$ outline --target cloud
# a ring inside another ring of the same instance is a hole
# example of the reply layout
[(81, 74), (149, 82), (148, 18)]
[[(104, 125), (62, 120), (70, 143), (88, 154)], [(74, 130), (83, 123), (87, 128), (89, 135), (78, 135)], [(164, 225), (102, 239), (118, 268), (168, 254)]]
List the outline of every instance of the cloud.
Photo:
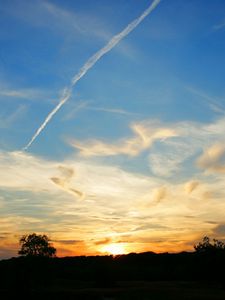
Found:
[(57, 27), (62, 27), (64, 30), (66, 26), (70, 31), (72, 28), (73, 32), (85, 33), (85, 29), (81, 24), (79, 14), (76, 14), (68, 10), (61, 8), (61, 7), (47, 1), (45, 1), (41, 3), (41, 8), (43, 8), (48, 15), (48, 16), (53, 18), (55, 27), (57, 23)]
[(193, 180), (191, 181), (186, 183), (185, 186), (185, 191), (188, 193), (186, 194), (191, 194), (199, 185), (200, 184), (199, 181)]
[[(151, 149), (149, 156), (148, 155), (149, 166), (151, 170), (154, 174), (158, 176), (169, 177), (174, 175), (179, 172), (182, 164), (188, 158), (195, 153), (195, 147), (190, 148), (190, 144), (183, 139), (183, 132), (179, 129), (177, 132), (177, 136), (174, 140), (169, 139), (164, 141), (160, 146), (158, 151), (155, 149)], [(174, 127), (180, 128), (181, 127), (178, 125)]]
[(213, 30), (215, 30), (215, 31), (223, 29), (225, 26), (225, 21), (221, 21), (223, 22), (217, 24), (213, 26)]
[(69, 245), (73, 245), (81, 242), (83, 241), (77, 240), (54, 240), (51, 242), (56, 242), (62, 244)]
[(131, 112), (118, 108), (111, 108), (101, 107), (97, 107), (87, 106), (86, 110), (87, 109), (95, 111), (100, 111), (110, 113), (125, 115), (138, 115), (135, 113)]
[[(49, 233), (54, 240), (85, 240), (85, 245), (79, 244), (79, 251), (76, 253), (76, 245), (59, 243), (60, 252), (73, 254), (78, 253), (96, 253), (97, 246), (95, 242), (105, 242), (106, 237), (114, 241), (125, 241), (132, 251), (152, 250), (159, 251), (168, 247), (171, 251), (188, 249), (192, 241), (204, 235), (212, 232), (216, 224), (221, 224), (217, 231), (223, 230), (225, 204), (224, 171), (217, 170), (219, 162), (223, 162), (224, 147), (222, 141), (224, 134), (225, 119), (221, 118), (211, 123), (184, 122), (176, 123), (165, 126), (159, 122), (142, 122), (132, 125), (133, 137), (125, 138), (114, 144), (117, 148), (132, 149), (132, 153), (149, 149), (151, 153), (160, 153), (164, 156), (172, 154), (175, 148), (174, 163), (179, 162), (180, 173), (168, 178), (152, 176), (138, 173), (138, 169), (133, 168), (132, 172), (124, 169), (117, 164), (110, 165), (109, 160), (102, 161), (94, 156), (86, 158), (75, 154), (62, 160), (52, 160), (23, 152), (12, 152), (0, 151), (0, 206), (0, 236), (5, 232), (15, 232), (17, 237), (29, 230)], [(204, 169), (209, 170), (210, 165), (210, 176), (205, 172), (195, 168), (196, 158), (202, 149), (205, 149), (201, 157), (206, 153), (210, 152), (212, 158), (204, 160)], [(85, 193), (84, 201), (79, 201), (79, 196), (68, 189)], [(167, 161), (162, 159), (160, 168), (167, 168)], [(0, 248), (5, 249), (5, 239), (0, 239)], [(146, 157), (138, 157), (138, 162), (143, 158), (147, 161)], [(215, 150), (208, 151), (216, 145)], [(13, 238), (8, 237), (12, 244)]]
[(90, 105), (90, 101), (81, 101), (78, 103), (70, 105), (71, 106), (67, 109), (69, 110), (63, 118), (64, 121), (67, 121), (71, 119), (76, 115), (78, 111), (83, 110), (97, 111), (114, 114), (121, 115), (130, 116), (139, 115), (119, 108), (117, 108), (99, 107)]
[(75, 172), (74, 169), (64, 166), (59, 166), (58, 168), (66, 180), (68, 181), (73, 177)]
[(161, 202), (161, 200), (165, 199), (167, 195), (167, 189), (165, 187), (161, 187), (156, 189), (153, 191), (153, 196), (154, 202), (158, 202), (157, 203)]
[(105, 239), (94, 242), (94, 244), (98, 246), (98, 245), (102, 245), (110, 243), (112, 240), (111, 238), (105, 238)]
[(67, 183), (63, 179), (55, 177), (53, 177), (49, 179), (53, 180), (51, 181), (54, 183), (58, 186), (60, 187), (64, 190), (68, 192), (72, 192), (71, 193), (76, 195), (77, 196), (82, 197), (83, 195), (83, 193), (79, 191), (72, 188), (67, 187)]
[(223, 99), (219, 98), (220, 97), (210, 95), (206, 92), (201, 90), (194, 87), (188, 86), (184, 87), (192, 94), (196, 96), (198, 96), (198, 100), (200, 99), (204, 99), (210, 108), (214, 111), (218, 113), (220, 113), (224, 114), (225, 112), (225, 110), (223, 106), (222, 107)]
[[(68, 10), (58, 5), (45, 1), (38, 6), (39, 13), (35, 17), (36, 20), (30, 20), (32, 24), (36, 23), (37, 26), (44, 26), (57, 33), (57, 35), (60, 34), (64, 37), (69, 35), (69, 40), (77, 40), (83, 37), (87, 40), (94, 37), (102, 41), (107, 42), (113, 35), (111, 30), (109, 30), (107, 22), (109, 20), (103, 20), (101, 14), (101, 20), (98, 15), (94, 15), (93, 12), (88, 13), (87, 9), (83, 12), (78, 9), (74, 11)], [(132, 59), (134, 58), (134, 50), (132, 46), (125, 42), (114, 50)], [(26, 20), (30, 17), (25, 16)], [(30, 10), (34, 11), (36, 7), (32, 9)], [(27, 5), (25, 10), (27, 12)]]
[[(63, 161), (55, 161), (49, 160), (22, 152), (0, 152), (0, 177), (1, 201), (5, 204), (0, 210), (0, 237), (5, 232), (12, 232), (17, 236), (0, 240), (0, 249), (2, 249), (2, 256), (6, 255), (6, 242), (17, 247), (19, 236), (31, 231), (47, 233), (56, 244), (58, 255), (95, 254), (98, 245), (112, 241), (126, 240), (127, 247), (132, 251), (152, 250), (157, 251), (165, 249), (188, 249), (186, 244), (182, 239), (183, 235), (188, 242), (210, 231), (215, 227), (215, 223), (207, 224), (206, 220), (223, 223), (225, 205), (224, 201), (217, 201), (225, 198), (224, 179), (216, 180), (216, 188), (214, 183), (202, 182), (190, 196), (184, 188), (190, 181), (178, 184), (135, 173), (128, 172), (119, 167), (98, 163), (90, 160), (86, 161), (74, 156)], [(59, 183), (69, 188), (74, 187), (86, 195), (84, 201), (77, 201), (76, 197), (53, 182), (50, 178), (58, 178)], [(214, 191), (214, 198), (204, 198), (203, 194), (208, 191)], [(160, 248), (155, 240), (162, 241)], [(215, 193), (215, 189), (220, 190), (220, 194)], [(191, 215), (192, 219), (185, 217)], [(73, 241), (81, 241), (74, 244)], [(85, 244), (81, 242), (85, 239)]]
[(20, 98), (27, 98), (29, 97), (29, 93), (19, 90), (1, 90), (0, 92), (0, 96)]
[(74, 39), (77, 39), (77, 36), (81, 35), (90, 36), (94, 36), (97, 38), (105, 39), (108, 38), (108, 33), (103, 29), (103, 25), (98, 18), (94, 16), (87, 13), (88, 12), (83, 13), (77, 9), (76, 11), (68, 10), (56, 4), (46, 0), (44, 1), (34, 1), (27, 3), (21, 0), (18, 6), (15, 2), (13, 7), (10, 5), (4, 6), (4, 9), (7, 13), (28, 23), (32, 26), (38, 27), (42, 27), (53, 32), (57, 32), (58, 35), (68, 36)]
[[(118, 238), (126, 231), (130, 232), (131, 220), (131, 216), (127, 217), (130, 210), (134, 210), (137, 199), (151, 189), (155, 184), (153, 179), (138, 174), (134, 174), (124, 171), (118, 167), (109, 166), (83, 161), (74, 158), (63, 162), (47, 160), (39, 157), (22, 152), (1, 152), (0, 159), (0, 187), (2, 194), (2, 201), (7, 204), (0, 212), (1, 225), (0, 236), (2, 236), (2, 232), (8, 231), (13, 232), (19, 236), (31, 230), (35, 232), (44, 232), (51, 235), (51, 240), (75, 240), (81, 240), (85, 239), (87, 253), (94, 253), (95, 242), (103, 241), (105, 235), (118, 234)], [(78, 190), (84, 191), (86, 195), (85, 201), (77, 201), (66, 189), (76, 186)], [(60, 253), (65, 253), (66, 249), (71, 249), (69, 245), (61, 243), (60, 249), (65, 249)], [(51, 178), (59, 178), (56, 184), (52, 182)], [(63, 186), (59, 190), (57, 183)], [(72, 253), (77, 253), (75, 247)], [(6, 214), (12, 216), (6, 218)], [(0, 242), (0, 248), (4, 248)], [(64, 191), (66, 181), (67, 186)], [(140, 226), (140, 219), (138, 223)]]
[(219, 144), (215, 144), (204, 151), (202, 155), (198, 158), (197, 163), (197, 165), (201, 168), (206, 169), (208, 172), (225, 173), (225, 145), (223, 144), (217, 143)]
[[(139, 203), (139, 207), (140, 209), (144, 209), (152, 207), (156, 207), (158, 204), (163, 203), (163, 200), (168, 199), (166, 200), (170, 201), (171, 196), (169, 193), (169, 187), (168, 185), (160, 186), (160, 183), (159, 183), (154, 187), (152, 188), (140, 198)], [(144, 225), (147, 226), (149, 225)]]
[[(29, 154), (25, 152), (2, 152), (0, 154), (0, 188), (37, 192), (41, 192), (56, 193), (60, 190), (55, 186), (60, 185), (67, 188), (73, 188), (75, 185), (77, 190), (82, 190), (83, 188), (91, 195), (96, 194), (96, 196), (101, 198), (106, 196), (110, 198), (125, 193), (129, 191), (137, 195), (138, 191), (137, 187), (140, 186), (140, 189), (151, 185), (145, 177), (132, 174), (124, 171), (118, 167), (108, 166), (104, 166), (90, 162), (82, 161), (79, 159), (66, 160), (62, 162), (47, 160), (40, 157)], [(116, 191), (113, 186), (117, 186)]]
[(157, 6), (160, 2), (160, 0), (154, 0), (151, 4), (139, 17), (135, 19), (124, 28), (120, 33), (113, 36), (108, 43), (87, 60), (76, 75), (73, 77), (69, 86), (65, 88), (62, 96), (58, 104), (54, 108), (47, 116), (44, 121), (36, 131), (27, 144), (22, 150), (27, 150), (32, 144), (46, 126), (51, 120), (52, 118), (57, 112), (70, 98), (72, 94), (72, 90), (77, 83), (102, 57), (110, 51), (123, 39), (139, 25)]
[[(129, 137), (123, 138), (118, 141), (109, 143), (99, 140), (92, 139), (88, 140), (77, 140), (71, 138), (67, 140), (69, 144), (79, 151), (79, 155), (85, 158), (92, 158), (97, 157), (126, 155), (133, 157), (142, 154), (141, 158), (148, 159), (148, 163), (150, 171), (159, 178), (166, 178), (169, 180), (187, 180), (194, 175), (192, 174), (201, 172), (197, 166), (206, 167), (206, 156), (200, 159), (196, 166), (196, 160), (203, 148), (205, 154), (210, 147), (210, 144), (221, 144), (224, 135), (225, 121), (224, 116), (211, 123), (189, 122), (183, 122), (171, 123), (166, 126), (158, 121), (144, 121), (137, 123), (131, 124), (130, 127), (133, 132), (133, 137)], [(210, 167), (208, 161), (208, 171), (212, 166), (212, 161), (217, 164), (216, 168), (218, 174), (223, 172), (224, 161), (223, 148), (214, 158), (210, 158)]]
[(82, 192), (70, 186), (70, 183), (74, 175), (74, 169), (67, 167), (63, 166), (59, 166), (58, 168), (61, 173), (61, 177), (52, 177), (50, 178), (53, 183), (54, 183), (65, 191), (69, 193), (71, 193), (77, 197), (81, 198), (82, 200), (85, 196), (86, 195)]
[[(210, 148), (210, 144), (221, 144), (220, 140), (223, 140), (225, 124), (225, 118), (223, 116), (211, 123), (189, 122), (191, 121), (172, 123), (169, 127), (177, 133), (172, 139), (166, 139), (161, 143), (154, 143), (150, 149), (148, 158), (149, 162), (149, 167), (152, 173), (160, 177), (177, 178), (178, 174), (184, 178), (184, 176), (189, 177), (195, 172), (199, 172), (195, 163), (197, 157), (202, 150)], [(205, 164), (207, 154), (197, 165), (201, 165)], [(223, 167), (223, 156), (220, 152), (221, 157), (220, 158), (221, 170)], [(208, 150), (204, 150), (206, 154)]]
[(9, 114), (5, 115), (0, 114), (0, 128), (8, 128), (14, 124), (18, 119), (22, 118), (27, 111), (27, 106), (22, 104), (16, 108), (16, 110)]
[[(112, 37), (112, 30), (109, 29), (108, 22), (108, 18), (101, 14), (97, 10), (89, 12), (86, 8), (83, 12), (81, 7), (74, 5), (72, 10), (66, 9), (65, 5), (57, 4), (50, 1), (31, 1), (28, 3), (25, 1), (21, 1), (17, 3), (8, 3), (2, 7), (5, 13), (13, 17), (21, 20), (31, 26), (40, 29), (49, 31), (50, 33), (59, 37), (63, 38), (62, 47), (63, 52), (69, 44), (80, 41), (85, 38), (85, 43), (94, 38), (98, 40), (106, 42)], [(134, 51), (131, 46), (126, 43), (124, 43), (115, 50), (128, 57), (133, 58), (133, 53)]]
[(130, 126), (134, 134), (133, 138), (124, 139), (116, 144), (107, 144), (101, 141), (93, 140), (82, 142), (73, 139), (69, 141), (70, 145), (79, 150), (79, 154), (83, 156), (103, 156), (124, 155), (135, 156), (139, 154), (143, 151), (147, 149), (157, 140), (164, 140), (168, 138), (176, 136), (176, 131), (169, 128), (163, 127), (158, 127), (154, 124), (137, 123)]
[(1, 82), (0, 85), (1, 89), (0, 90), (0, 96), (1, 100), (5, 98), (8, 102), (9, 99), (17, 99), (32, 100), (32, 101), (37, 99), (49, 97), (50, 95), (49, 91), (39, 90), (41, 89), (29, 88), (24, 88), (16, 89), (11, 87), (7, 87), (9, 86), (8, 82), (7, 84)]
[(35, 192), (36, 190), (40, 191), (44, 191), (46, 189), (49, 191), (54, 190), (53, 185), (49, 184), (50, 182), (49, 178), (55, 171), (57, 167), (57, 164), (53, 162), (44, 161), (40, 158), (18, 151), (11, 152), (1, 151), (0, 154), (0, 187), (17, 189), (30, 190)]
[(213, 233), (217, 235), (225, 238), (225, 224), (221, 224), (217, 225), (213, 230)]
[[(31, 191), (35, 192), (36, 191), (42, 192), (57, 193), (57, 189), (53, 187), (56, 186), (65, 191), (72, 194), (78, 198), (84, 198), (84, 193), (77, 188), (73, 187), (76, 186), (76, 182), (71, 182), (74, 176), (74, 169), (63, 165), (59, 165), (58, 162), (48, 161), (41, 159), (41, 158), (30, 155), (23, 152), (16, 151), (14, 152), (0, 152), (0, 164), (1, 172), (0, 187), (20, 190)], [(59, 172), (61, 174), (57, 177), (54, 175)]]
[(72, 119), (80, 110), (87, 109), (89, 101), (79, 101), (81, 102), (70, 105), (69, 110), (69, 112), (63, 117), (63, 121), (67, 121)]

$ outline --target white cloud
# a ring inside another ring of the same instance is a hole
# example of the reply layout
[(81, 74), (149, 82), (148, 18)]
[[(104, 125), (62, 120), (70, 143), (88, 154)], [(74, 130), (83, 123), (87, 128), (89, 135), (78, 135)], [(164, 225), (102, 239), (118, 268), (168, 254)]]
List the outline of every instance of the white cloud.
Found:
[(68, 160), (61, 162), (46, 160), (42, 158), (34, 156), (25, 152), (0, 152), (0, 188), (9, 189), (34, 192), (46, 192), (51, 194), (62, 193), (61, 188), (66, 191), (76, 190), (86, 194), (86, 199), (99, 199), (100, 202), (105, 196), (109, 199), (121, 195), (126, 194), (126, 201), (137, 196), (140, 192), (149, 188), (151, 184), (147, 178), (141, 176), (131, 174), (124, 171), (117, 167), (109, 166), (102, 166), (94, 163), (77, 160)]
[[(85, 240), (86, 253), (93, 253), (93, 249), (97, 249), (95, 242), (109, 238), (114, 242), (124, 239), (136, 247), (131, 249), (139, 251), (148, 245), (144, 241), (157, 239), (169, 242), (173, 238), (179, 239), (185, 234), (188, 239), (195, 238), (211, 229), (213, 221), (223, 222), (225, 205), (223, 200), (225, 196), (223, 178), (216, 178), (215, 182), (208, 182), (201, 178), (201, 184), (197, 185), (193, 182), (183, 182), (179, 184), (171, 184), (166, 180), (160, 180), (156, 178), (128, 172), (123, 170), (119, 167), (99, 163), (89, 160), (82, 160), (77, 157), (71, 157), (63, 161), (52, 161), (22, 152), (0, 152), (0, 186), (2, 193), (1, 201), (2, 205), (0, 214), (2, 220), (0, 233), (7, 231), (13, 232), (18, 236), (30, 230), (37, 232), (47, 231), (53, 239), (68, 240), (75, 239), (80, 241)], [(85, 195), (84, 199), (80, 202), (80, 196), (72, 192), (74, 190), (79, 191)], [(136, 233), (134, 228), (143, 228)], [(185, 249), (184, 243), (178, 247)], [(212, 197), (206, 197), (207, 193), (213, 195)], [(69, 245), (62, 245), (71, 249)], [(197, 177), (195, 181), (200, 181)]]
[(54, 185), (50, 183), (49, 177), (53, 174), (57, 167), (57, 164), (53, 162), (48, 162), (36, 157), (26, 153), (22, 152), (0, 152), (0, 187), (5, 188), (20, 190), (37, 191), (42, 191), (47, 190), (52, 192)]
[(191, 194), (200, 184), (200, 182), (196, 180), (192, 180), (188, 182), (185, 184), (185, 191), (189, 194)]
[(152, 148), (148, 158), (149, 160), (149, 166), (151, 170), (155, 175), (160, 176), (167, 177), (171, 176), (175, 174), (182, 168), (182, 164), (184, 161), (195, 153), (195, 149), (190, 147), (190, 145), (185, 141), (182, 142), (180, 137), (178, 137), (174, 140), (168, 140), (163, 143), (160, 147), (155, 147), (153, 150)]
[(139, 154), (143, 151), (151, 147), (154, 142), (158, 140), (164, 140), (168, 138), (176, 136), (176, 131), (166, 127), (161, 127), (153, 123), (143, 122), (131, 125), (131, 128), (134, 133), (134, 137), (121, 140), (121, 141), (114, 144), (108, 144), (97, 140), (93, 140), (82, 142), (72, 139), (69, 141), (70, 145), (79, 150), (79, 154), (83, 156), (104, 156), (121, 155), (126, 155), (135, 156)]
[(39, 99), (44, 97), (46, 98), (50, 98), (49, 92), (47, 91), (42, 90), (34, 88), (22, 88), (18, 89), (10, 87), (8, 87), (8, 83), (6, 88), (5, 84), (0, 83), (1, 88), (0, 93), (0, 98), (3, 99), (17, 99), (22, 100), (20, 99), (30, 100), (34, 100)]
[[(187, 122), (172, 124), (164, 126), (158, 122), (144, 122), (133, 125), (132, 129), (135, 135), (131, 138), (125, 138), (119, 143), (115, 143), (114, 148), (107, 144), (106, 152), (113, 151), (118, 154), (125, 153), (139, 153), (150, 148), (150, 154), (160, 154), (164, 157), (168, 157), (168, 161), (162, 159), (154, 169), (161, 177), (154, 177), (128, 172), (117, 166), (99, 162), (93, 157), (86, 158), (78, 156), (73, 156), (61, 161), (49, 160), (23, 152), (0, 152), (1, 219), (7, 216), (15, 216), (15, 221), (5, 219), (4, 227), (0, 232), (14, 230), (19, 235), (30, 228), (34, 231), (42, 232), (46, 228), (52, 236), (62, 240), (85, 240), (85, 252), (90, 253), (99, 247), (94, 242), (109, 239), (114, 243), (123, 240), (134, 251), (148, 250), (150, 240), (155, 249), (159, 251), (165, 247), (169, 249), (187, 249), (187, 243), (211, 232), (217, 223), (224, 223), (225, 196), (224, 185), (224, 173), (221, 169), (224, 155), (224, 146), (221, 142), (224, 132), (224, 118), (209, 124), (204, 124)], [(205, 173), (197, 171), (193, 168), (197, 155), (203, 151), (200, 161), (201, 166), (211, 171), (210, 177)], [(175, 181), (170, 178), (163, 179), (162, 169), (170, 169), (170, 174), (179, 170), (179, 180)], [(193, 158), (188, 165), (182, 164), (191, 157)], [(62, 246), (71, 250), (70, 246), (66, 244)]]
[[(149, 166), (152, 172), (156, 175), (165, 177), (176, 176), (177, 173), (184, 174), (184, 172), (189, 175), (195, 173), (194, 169), (196, 166), (195, 159), (199, 154), (203, 150), (208, 148), (213, 143), (217, 143), (223, 139), (225, 124), (225, 118), (223, 117), (213, 122), (208, 124), (193, 122), (183, 122), (172, 124), (171, 123), (170, 128), (176, 130), (177, 136), (172, 139), (166, 139), (162, 144), (155, 143), (151, 149), (149, 156)], [(188, 166), (184, 164), (189, 161)]]
[(224, 143), (221, 144), (217, 143), (210, 147), (205, 150), (202, 155), (198, 158), (197, 163), (198, 166), (202, 168), (207, 170), (208, 172), (212, 172), (225, 173), (225, 147)]

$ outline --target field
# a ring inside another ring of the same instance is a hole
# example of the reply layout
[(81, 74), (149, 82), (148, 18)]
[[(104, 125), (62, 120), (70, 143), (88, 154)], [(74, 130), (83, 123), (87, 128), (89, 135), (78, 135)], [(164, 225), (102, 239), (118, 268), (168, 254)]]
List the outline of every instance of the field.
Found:
[(212, 254), (181, 253), (175, 254), (155, 254), (150, 252), (148, 253), (122, 255), (115, 258), (111, 256), (77, 257), (55, 258), (51, 259), (36, 257), (22, 257), (14, 258), (0, 262), (0, 299), (16, 299), (21, 297), (24, 299), (52, 299), (99, 300), (215, 300), (225, 300), (225, 277), (224, 273), (225, 259), (224, 253)]
[[(225, 291), (219, 284), (213, 283), (191, 282), (183, 282), (179, 281), (173, 282), (157, 282), (137, 281), (133, 282), (127, 281), (119, 282), (113, 287), (104, 288), (98, 287), (93, 287), (93, 282), (84, 282), (62, 281), (54, 284), (50, 287), (46, 288), (44, 287), (24, 292), (26, 296), (31, 299), (62, 299), (101, 300), (178, 300), (225, 300)], [(4, 299), (11, 295), (6, 294)]]

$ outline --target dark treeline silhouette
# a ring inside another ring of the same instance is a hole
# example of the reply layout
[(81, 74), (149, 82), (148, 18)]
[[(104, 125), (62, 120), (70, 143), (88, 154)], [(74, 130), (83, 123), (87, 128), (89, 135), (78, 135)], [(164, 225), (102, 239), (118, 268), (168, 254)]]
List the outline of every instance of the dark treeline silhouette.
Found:
[[(129, 290), (133, 289), (133, 284), (139, 282), (147, 282), (148, 286), (157, 286), (158, 282), (166, 282), (172, 284), (179, 282), (203, 282), (207, 288), (211, 284), (217, 284), (217, 289), (225, 290), (225, 252), (225, 248), (223, 243), (215, 240), (212, 244), (209, 238), (205, 237), (202, 242), (194, 246), (195, 252), (184, 252), (173, 254), (167, 253), (157, 254), (152, 252), (138, 253), (140, 254), (132, 253), (126, 255), (108, 256), (89, 256), (67, 257), (62, 258), (41, 256), (33, 256), (29, 255), (0, 261), (0, 290), (4, 300), (7, 295), (14, 292), (23, 294), (33, 298), (54, 295), (54, 299), (107, 299), (99, 295), (94, 296), (94, 291), (117, 290), (121, 291), (121, 287), (127, 284), (130, 286)], [(140, 293), (138, 298), (132, 294), (128, 297), (107, 298), (110, 299), (162, 299), (164, 298), (141, 298)], [(219, 298), (215, 295), (211, 298), (209, 298), (209, 293), (202, 298), (187, 298), (188, 299), (221, 299), (225, 299), (225, 293)], [(172, 299), (187, 299), (185, 297), (181, 298), (171, 298)], [(164, 299), (171, 299), (168, 295)], [(91, 294), (88, 297), (88, 290)], [(83, 291), (82, 295), (77, 295)]]

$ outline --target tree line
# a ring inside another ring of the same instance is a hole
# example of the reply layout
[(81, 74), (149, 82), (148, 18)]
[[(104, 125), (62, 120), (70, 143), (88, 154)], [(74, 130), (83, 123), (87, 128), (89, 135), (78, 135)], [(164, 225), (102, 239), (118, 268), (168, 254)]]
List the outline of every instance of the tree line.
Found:
[[(35, 233), (31, 233), (33, 234), (24, 235), (20, 238), (19, 243), (21, 247), (19, 251), (18, 252), (19, 255), (33, 257), (55, 257), (56, 255), (56, 249), (50, 242), (50, 238), (46, 235), (38, 235)], [(225, 243), (219, 240), (215, 239), (211, 240), (208, 236), (205, 236), (198, 244), (194, 245), (195, 252), (198, 253), (212, 253), (221, 252), (225, 251)]]
[[(39, 299), (45, 297), (48, 293), (51, 297), (54, 293), (54, 299), (103, 299), (103, 298), (84, 297), (78, 298), (74, 296), (70, 298), (70, 294), (84, 288), (117, 289), (122, 282), (167, 282), (203, 282), (208, 286), (209, 283), (214, 283), (225, 289), (225, 275), (224, 271), (225, 261), (225, 244), (221, 241), (205, 237), (194, 246), (194, 252), (166, 253), (157, 254), (153, 252), (135, 253), (114, 256), (110, 255), (100, 256), (87, 256), (65, 257), (60, 258), (56, 256), (56, 249), (51, 242), (47, 235), (40, 235), (33, 233), (21, 237), (19, 241), (20, 247), (18, 252), (19, 256), (6, 260), (0, 261), (0, 297), (2, 295), (2, 299), (9, 299), (3, 296), (16, 291), (16, 293), (28, 294), (30, 299), (35, 299), (34, 294)], [(63, 293), (58, 298), (56, 296), (59, 290)], [(131, 297), (126, 299), (140, 299)], [(218, 299), (214, 297), (213, 300)]]

